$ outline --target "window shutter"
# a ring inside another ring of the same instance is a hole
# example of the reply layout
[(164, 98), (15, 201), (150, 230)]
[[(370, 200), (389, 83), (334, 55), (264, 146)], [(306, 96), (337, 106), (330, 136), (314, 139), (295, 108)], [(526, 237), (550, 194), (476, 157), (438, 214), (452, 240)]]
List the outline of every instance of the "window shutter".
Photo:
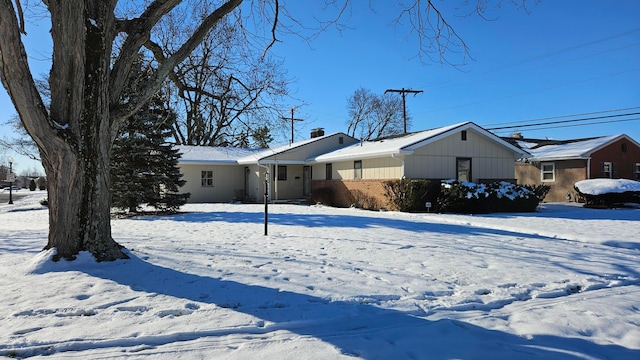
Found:
[(617, 179), (618, 177), (618, 168), (617, 163), (612, 163), (612, 174), (611, 178)]

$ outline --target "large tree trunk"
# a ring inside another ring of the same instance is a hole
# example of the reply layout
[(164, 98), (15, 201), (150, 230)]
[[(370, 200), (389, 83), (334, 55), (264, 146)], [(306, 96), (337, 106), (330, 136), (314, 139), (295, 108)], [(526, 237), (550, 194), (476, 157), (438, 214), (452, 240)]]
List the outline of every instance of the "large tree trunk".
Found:
[[(60, 151), (57, 156), (45, 158), (44, 165), (48, 181), (49, 213), (49, 239), (46, 248), (57, 248), (57, 257), (73, 259), (79, 251), (90, 251), (98, 261), (112, 260), (126, 257), (121, 248), (111, 237), (110, 215), (109, 160), (108, 154), (102, 152), (90, 143), (84, 143), (83, 150), (80, 154), (74, 150)], [(88, 157), (82, 155), (91, 153), (95, 155)]]
[(50, 75), (51, 99), (51, 119), (58, 132), (57, 136), (43, 139), (43, 161), (49, 184), (50, 220), (49, 240), (46, 248), (57, 248), (59, 257), (72, 258), (80, 251), (90, 251), (98, 261), (126, 258), (120, 247), (111, 237), (109, 172), (110, 150), (113, 138), (110, 125), (109, 92), (109, 70), (114, 27), (113, 10), (104, 0), (87, 1), (67, 0), (63, 2), (50, 2), (54, 48), (52, 70)]

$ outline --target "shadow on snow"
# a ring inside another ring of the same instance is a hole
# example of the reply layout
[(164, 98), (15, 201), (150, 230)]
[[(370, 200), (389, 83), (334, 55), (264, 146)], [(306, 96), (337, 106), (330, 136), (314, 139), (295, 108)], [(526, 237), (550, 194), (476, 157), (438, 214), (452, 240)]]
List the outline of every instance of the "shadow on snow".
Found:
[[(448, 234), (458, 234), (526, 237), (540, 239), (557, 240), (556, 238), (522, 232), (486, 228), (469, 225), (433, 223), (433, 219), (410, 218), (406, 220), (400, 219), (358, 215), (354, 213), (335, 215), (309, 213), (305, 214), (297, 213), (269, 213), (268, 218), (269, 227), (273, 225), (315, 227), (346, 228), (388, 228), (421, 233), (427, 231)], [(197, 212), (181, 213), (169, 216), (151, 217), (140, 217), (131, 219), (137, 221), (160, 221), (158, 220), (196, 223), (223, 222), (241, 224), (262, 224), (264, 220), (263, 212), (229, 211), (212, 211), (210, 212)]]
[(97, 343), (77, 344), (73, 345), (73, 351), (113, 347), (159, 346), (182, 341), (190, 341), (208, 337), (219, 337), (236, 334), (247, 335), (262, 335), (284, 330), (306, 337), (313, 337), (333, 346), (340, 353), (365, 359), (398, 358), (420, 359), (471, 358), (511, 359), (535, 358), (574, 359), (593, 358), (640, 359), (640, 352), (615, 345), (603, 345), (576, 338), (552, 336), (535, 336), (530, 339), (499, 331), (485, 329), (468, 323), (448, 319), (433, 321), (408, 313), (378, 307), (373, 304), (354, 301), (333, 301), (315, 296), (186, 273), (152, 264), (130, 254), (132, 259), (91, 267), (85, 270), (89, 275), (121, 284), (135, 291), (165, 295), (197, 302), (211, 304), (258, 318), (255, 326), (215, 329), (109, 341), (104, 344)]

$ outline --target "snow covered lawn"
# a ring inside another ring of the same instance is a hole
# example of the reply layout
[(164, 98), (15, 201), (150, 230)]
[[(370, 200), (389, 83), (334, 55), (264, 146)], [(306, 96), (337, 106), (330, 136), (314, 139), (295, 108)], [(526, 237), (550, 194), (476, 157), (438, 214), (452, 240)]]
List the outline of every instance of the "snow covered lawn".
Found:
[(270, 205), (269, 236), (263, 236), (263, 205), (206, 204), (185, 206), (181, 215), (112, 220), (114, 238), (130, 250), (131, 260), (97, 264), (84, 255), (72, 263), (49, 261), (51, 253), (39, 253), (47, 239), (47, 212), (38, 203), (39, 198), (28, 197), (13, 205), (0, 205), (0, 355), (24, 358), (70, 359), (139, 358), (168, 359), (450, 359), (640, 359), (640, 209), (597, 210), (569, 204), (544, 204), (538, 213), (473, 216), (380, 212), (312, 206)]

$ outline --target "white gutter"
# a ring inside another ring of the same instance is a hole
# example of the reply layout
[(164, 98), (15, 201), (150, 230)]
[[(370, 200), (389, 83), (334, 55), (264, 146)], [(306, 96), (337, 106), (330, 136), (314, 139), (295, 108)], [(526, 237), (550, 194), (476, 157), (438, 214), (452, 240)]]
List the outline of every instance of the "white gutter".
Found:
[(277, 160), (276, 161), (274, 164), (275, 172), (274, 180), (275, 178), (275, 184), (274, 188), (275, 194), (275, 200), (277, 201), (279, 200), (278, 193), (278, 168), (279, 168)]
[(403, 159), (396, 157), (396, 154), (391, 154), (391, 157), (396, 160), (400, 161), (402, 163), (401, 172), (401, 179), (404, 179), (405, 177), (405, 163), (404, 159)]

